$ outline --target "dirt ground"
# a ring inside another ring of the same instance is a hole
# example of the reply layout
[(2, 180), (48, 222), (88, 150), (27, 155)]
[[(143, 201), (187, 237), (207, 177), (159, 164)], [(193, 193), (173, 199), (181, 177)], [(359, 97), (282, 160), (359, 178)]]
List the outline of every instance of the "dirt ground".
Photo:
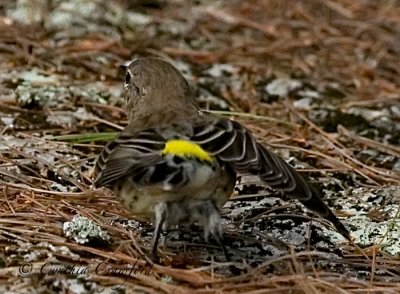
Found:
[[(400, 293), (400, 1), (327, 0), (287, 1), (274, 0), (230, 1), (138, 0), (134, 1), (70, 0), (1, 0), (0, 8), (0, 293), (352, 293)], [(325, 200), (353, 234), (354, 242), (350, 243), (338, 234), (331, 225), (305, 209), (300, 203), (289, 199), (263, 185), (255, 178), (241, 176), (231, 200), (224, 207), (223, 221), (226, 246), (232, 260), (226, 261), (220, 247), (203, 239), (201, 230), (198, 226), (172, 231), (162, 237), (160, 264), (153, 264), (147, 257), (152, 237), (152, 225), (129, 214), (114, 198), (110, 190), (92, 188), (91, 170), (102, 147), (126, 125), (126, 116), (121, 108), (123, 75), (118, 65), (141, 56), (157, 56), (169, 60), (183, 72), (193, 86), (203, 108), (239, 121), (251, 129), (258, 139), (309, 178), (323, 193)]]

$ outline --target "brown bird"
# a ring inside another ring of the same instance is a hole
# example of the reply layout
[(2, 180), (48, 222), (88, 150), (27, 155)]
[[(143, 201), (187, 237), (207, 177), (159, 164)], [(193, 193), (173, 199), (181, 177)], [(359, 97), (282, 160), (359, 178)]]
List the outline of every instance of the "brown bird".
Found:
[(168, 62), (154, 58), (146, 58), (133, 61), (125, 69), (126, 73), (124, 86), (126, 107), (129, 124), (114, 141), (107, 144), (98, 158), (95, 169), (95, 185), (112, 187), (117, 198), (132, 214), (154, 220), (155, 227), (152, 248), (152, 257), (156, 259), (158, 242), (162, 228), (179, 224), (196, 222), (203, 225), (206, 241), (211, 234), (227, 254), (223, 244), (220, 211), (232, 194), (238, 173), (255, 175), (272, 188), (284, 191), (288, 196), (297, 199), (307, 207), (332, 223), (335, 227), (346, 239), (351, 240), (350, 233), (322, 200), (317, 190), (282, 159), (257, 142), (251, 132), (239, 123), (226, 118), (203, 112), (199, 108), (194, 95), (187, 81), (179, 71)]

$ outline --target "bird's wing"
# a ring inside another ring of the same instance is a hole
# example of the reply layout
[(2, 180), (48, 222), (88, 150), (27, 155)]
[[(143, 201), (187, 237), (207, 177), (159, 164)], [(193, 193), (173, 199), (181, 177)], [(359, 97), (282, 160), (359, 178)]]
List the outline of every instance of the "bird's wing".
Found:
[(191, 140), (195, 142), (212, 155), (216, 157), (223, 162), (229, 165), (238, 173), (251, 174), (258, 175), (262, 181), (274, 188), (283, 190), (296, 198), (305, 200), (311, 197), (312, 192), (306, 182), (284, 161), (273, 153), (257, 142), (249, 130), (237, 122), (221, 117), (216, 117), (211, 119), (206, 119), (203, 123), (197, 124), (194, 130), (194, 134)]
[(292, 167), (279, 157), (256, 141), (251, 132), (239, 123), (222, 117), (211, 116), (204, 114), (204, 117), (195, 125), (194, 132), (191, 140), (197, 143), (205, 150), (229, 166), (238, 173), (255, 175), (259, 176), (261, 180), (273, 188), (282, 190), (290, 196), (299, 200), (308, 208), (316, 212), (333, 223), (339, 232), (349, 239), (350, 235), (347, 230), (323, 201), (315, 187), (309, 183), (297, 172)]
[(144, 131), (134, 134), (128, 131), (122, 132), (116, 139), (105, 146), (96, 163), (95, 170), (95, 180), (94, 182), (96, 186), (107, 186), (111, 185), (117, 180), (131, 173), (133, 177), (140, 177), (141, 180), (148, 180), (154, 172), (151, 167), (156, 165), (162, 161), (161, 152), (165, 145), (165, 140), (156, 132), (150, 130)]
[(178, 190), (190, 181), (190, 172), (192, 169), (189, 163), (172, 155), (163, 155), (162, 152), (166, 145), (166, 140), (160, 133), (159, 128), (153, 128), (134, 133), (126, 129), (113, 141), (106, 145), (99, 157), (95, 169), (95, 178), (94, 185), (98, 187), (103, 186), (111, 186), (118, 180), (129, 176), (131, 180), (141, 186), (150, 185), (161, 185), (164, 190)]

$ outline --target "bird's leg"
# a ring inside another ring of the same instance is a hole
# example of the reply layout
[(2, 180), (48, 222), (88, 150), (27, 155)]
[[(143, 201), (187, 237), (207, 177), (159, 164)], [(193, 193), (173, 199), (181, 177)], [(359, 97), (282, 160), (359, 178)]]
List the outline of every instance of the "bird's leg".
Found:
[(160, 237), (163, 224), (166, 218), (167, 210), (167, 204), (163, 202), (161, 202), (156, 204), (155, 209), (155, 219), (154, 226), (155, 226), (154, 230), (152, 246), (151, 257), (154, 262), (158, 262), (158, 258), (157, 253), (158, 242)]
[(226, 260), (226, 261), (230, 261), (230, 258), (228, 253), (224, 244), (224, 240), (222, 232), (221, 234), (218, 234), (214, 235), (214, 239), (215, 238), (217, 242), (220, 246), (225, 256)]
[(203, 216), (205, 217), (204, 222), (204, 229), (205, 239), (208, 240), (208, 237), (210, 233), (215, 239), (220, 246), (224, 254), (227, 261), (231, 260), (230, 259), (228, 253), (224, 244), (223, 233), (221, 223), (221, 216), (219, 211), (216, 207), (211, 201), (207, 201), (207, 204), (205, 208), (204, 214)]

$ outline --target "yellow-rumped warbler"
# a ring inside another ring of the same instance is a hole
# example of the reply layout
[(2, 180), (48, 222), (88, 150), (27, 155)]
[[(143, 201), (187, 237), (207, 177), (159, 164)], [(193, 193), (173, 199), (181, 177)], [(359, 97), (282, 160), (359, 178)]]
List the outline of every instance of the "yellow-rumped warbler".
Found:
[(226, 254), (222, 239), (220, 210), (230, 197), (233, 191), (237, 173), (256, 175), (265, 183), (272, 187), (283, 191), (288, 195), (297, 199), (307, 207), (331, 222), (342, 235), (350, 240), (350, 233), (323, 201), (316, 189), (283, 160), (256, 141), (250, 131), (237, 122), (229, 119), (200, 111), (190, 87), (181, 73), (168, 62), (154, 58), (134, 60), (126, 67), (125, 85), (125, 100), (129, 124), (115, 140), (106, 145), (98, 159), (95, 170), (95, 185), (113, 187), (115, 195), (127, 209), (135, 215), (150, 219), (154, 217), (155, 228), (152, 247), (152, 257), (156, 258), (157, 245), (162, 227), (188, 222), (197, 222), (203, 225), (206, 240), (211, 235), (219, 242)]

